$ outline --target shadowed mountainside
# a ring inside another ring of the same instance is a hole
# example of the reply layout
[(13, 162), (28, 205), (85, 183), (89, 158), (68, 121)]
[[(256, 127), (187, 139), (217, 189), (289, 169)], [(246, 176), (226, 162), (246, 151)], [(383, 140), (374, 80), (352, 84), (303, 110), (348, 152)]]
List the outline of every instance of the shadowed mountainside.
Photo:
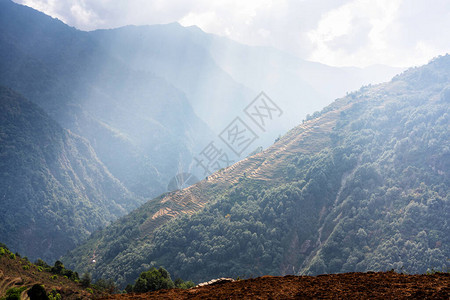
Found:
[(86, 140), (62, 128), (37, 106), (8, 88), (0, 87), (0, 211), (1, 226), (0, 231), (1, 240), (16, 251), (23, 253), (32, 259), (41, 258), (50, 260), (60, 256), (83, 240), (95, 229), (135, 208), (141, 200), (132, 194), (115, 178), (99, 160), (92, 148)]

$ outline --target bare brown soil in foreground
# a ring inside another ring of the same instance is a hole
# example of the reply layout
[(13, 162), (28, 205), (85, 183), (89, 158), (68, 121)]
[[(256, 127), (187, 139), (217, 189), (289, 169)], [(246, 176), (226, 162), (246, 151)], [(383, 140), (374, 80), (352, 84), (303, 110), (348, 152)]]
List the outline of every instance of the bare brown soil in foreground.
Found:
[(109, 296), (105, 299), (308, 299), (312, 298), (323, 299), (334, 299), (338, 298), (353, 299), (443, 299), (450, 299), (450, 273), (427, 275), (408, 275), (391, 272), (369, 272), (367, 273), (351, 273), (314, 276), (286, 276), (282, 277), (266, 276), (257, 278), (200, 287), (184, 290), (176, 289), (159, 291), (142, 294), (126, 294)]

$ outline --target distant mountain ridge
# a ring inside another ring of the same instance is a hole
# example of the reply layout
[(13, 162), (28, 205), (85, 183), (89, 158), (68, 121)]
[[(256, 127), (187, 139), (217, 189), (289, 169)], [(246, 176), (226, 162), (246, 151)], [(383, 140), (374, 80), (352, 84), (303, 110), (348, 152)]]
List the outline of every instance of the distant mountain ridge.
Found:
[(152, 71), (169, 81), (186, 94), (195, 111), (217, 134), (263, 90), (281, 106), (286, 114), (272, 126), (271, 130), (260, 137), (261, 146), (267, 147), (280, 134), (285, 132), (297, 124), (307, 113), (311, 113), (330, 103), (338, 96), (357, 89), (363, 85), (377, 83), (389, 80), (403, 69), (384, 66), (377, 66), (366, 68), (337, 68), (303, 60), (278, 50), (268, 47), (254, 47), (241, 44), (228, 39), (204, 32), (196, 26), (183, 27), (176, 22), (164, 25), (130, 26), (114, 29), (93, 31), (92, 35), (104, 46), (109, 54), (135, 69)]
[[(90, 237), (87, 241), (64, 258), (64, 262), (77, 270), (92, 272), (94, 277), (111, 276), (122, 285), (135, 279), (140, 272), (153, 266), (163, 266), (174, 275), (199, 282), (218, 277), (245, 277), (265, 275), (308, 274), (397, 269), (412, 273), (423, 273), (430, 269), (447, 271), (450, 252), (449, 228), (450, 208), (449, 190), (450, 146), (449, 141), (450, 55), (435, 58), (427, 65), (406, 71), (388, 83), (365, 87), (337, 100), (289, 132), (268, 149), (211, 175), (205, 180), (184, 190), (166, 194), (149, 201), (138, 209)], [(98, 256), (93, 265), (88, 258), (94, 250)]]

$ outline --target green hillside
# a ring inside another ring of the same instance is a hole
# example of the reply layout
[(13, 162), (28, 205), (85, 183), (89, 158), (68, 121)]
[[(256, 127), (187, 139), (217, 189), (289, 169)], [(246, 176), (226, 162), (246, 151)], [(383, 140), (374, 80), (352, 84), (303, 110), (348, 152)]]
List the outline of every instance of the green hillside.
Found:
[(141, 200), (129, 192), (118, 180), (113, 177), (97, 157), (94, 151), (86, 140), (62, 128), (41, 109), (15, 92), (5, 87), (0, 87), (0, 215), (1, 222), (0, 231), (1, 241), (15, 251), (22, 253), (32, 259), (41, 258), (51, 261), (63, 254), (88, 236), (93, 230), (106, 225), (112, 220), (136, 207)]
[(52, 267), (41, 260), (31, 263), (27, 257), (21, 257), (18, 253), (14, 254), (0, 242), (0, 299), (4, 300), (15, 299), (88, 299), (97, 298), (107, 295), (108, 291), (104, 286), (97, 285), (93, 286), (88, 283), (82, 275), (81, 280), (77, 273), (65, 268), (63, 264), (58, 260)]
[[(114, 278), (121, 284), (131, 282), (143, 271), (152, 266), (164, 266), (174, 276), (200, 281), (223, 276), (242, 277), (296, 273), (307, 274), (396, 269), (412, 273), (422, 273), (430, 269), (444, 270), (449, 267), (450, 247), (450, 201), (449, 196), (450, 138), (449, 134), (450, 70), (450, 55), (435, 59), (425, 66), (408, 70), (388, 83), (364, 87), (336, 101), (289, 132), (270, 148), (213, 175), (191, 188), (164, 195), (147, 203), (127, 216), (91, 236), (87, 241), (64, 258), (64, 262), (79, 271), (89, 270), (94, 276)], [(96, 263), (89, 261), (95, 251)]]

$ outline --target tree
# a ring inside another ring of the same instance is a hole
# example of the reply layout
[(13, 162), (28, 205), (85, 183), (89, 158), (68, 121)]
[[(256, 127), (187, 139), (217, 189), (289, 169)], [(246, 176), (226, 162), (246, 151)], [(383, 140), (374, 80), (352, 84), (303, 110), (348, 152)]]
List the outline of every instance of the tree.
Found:
[(43, 286), (39, 284), (34, 284), (31, 289), (27, 291), (27, 293), (31, 300), (48, 300), (49, 298)]
[(132, 293), (133, 291), (133, 285), (129, 284), (128, 284), (125, 289), (126, 293)]
[(46, 269), (51, 267), (45, 262), (45, 261), (41, 259), (37, 259), (35, 263), (34, 264), (38, 266), (40, 266)]
[(146, 272), (142, 272), (139, 277), (136, 281), (134, 287), (132, 291), (142, 293), (150, 291), (154, 291), (162, 289), (168, 289), (176, 287), (170, 277), (170, 275), (168, 271), (161, 267), (159, 269), (153, 268)]
[(101, 289), (106, 291), (111, 294), (117, 292), (117, 287), (113, 280), (111, 279), (106, 280), (102, 278), (96, 281), (94, 286)]
[(81, 281), (80, 281), (83, 287), (89, 287), (91, 284), (92, 278), (90, 274), (86, 272), (86, 274), (85, 272), (81, 278)]
[(63, 270), (65, 269), (63, 263), (59, 260), (55, 262), (53, 267), (51, 268), (51, 272), (57, 274), (63, 274)]

